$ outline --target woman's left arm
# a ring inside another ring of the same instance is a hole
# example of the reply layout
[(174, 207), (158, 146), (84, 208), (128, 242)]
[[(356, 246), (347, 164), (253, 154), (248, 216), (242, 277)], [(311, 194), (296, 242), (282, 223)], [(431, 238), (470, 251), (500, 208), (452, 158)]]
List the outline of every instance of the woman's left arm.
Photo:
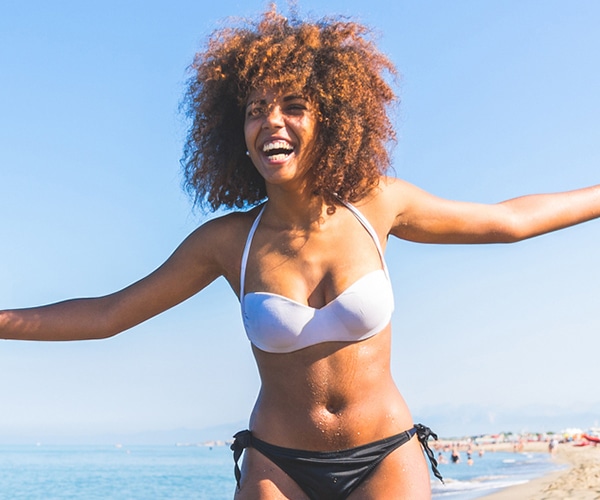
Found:
[(600, 217), (600, 185), (561, 193), (530, 195), (520, 197), (494, 204), (484, 204), (452, 201), (434, 196), (410, 184), (400, 180), (394, 180), (386, 186), (385, 190), (389, 196), (388, 200), (395, 205), (396, 215), (391, 231), (393, 235), (411, 241), (429, 243), (508, 243), (522, 240), (574, 225)]

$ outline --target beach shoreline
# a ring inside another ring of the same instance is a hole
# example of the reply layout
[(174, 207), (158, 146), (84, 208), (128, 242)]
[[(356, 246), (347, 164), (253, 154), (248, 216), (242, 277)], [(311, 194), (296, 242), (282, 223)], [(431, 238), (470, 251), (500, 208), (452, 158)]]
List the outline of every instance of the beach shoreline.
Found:
[[(553, 454), (553, 459), (558, 464), (565, 464), (565, 469), (551, 472), (541, 477), (533, 479), (525, 483), (509, 487), (492, 493), (480, 498), (488, 500), (551, 500), (558, 499), (581, 500), (600, 500), (600, 446), (576, 446), (573, 442), (559, 443)], [(548, 442), (528, 442), (523, 444), (522, 452), (548, 453)], [(493, 445), (495, 451), (511, 451), (513, 445)]]

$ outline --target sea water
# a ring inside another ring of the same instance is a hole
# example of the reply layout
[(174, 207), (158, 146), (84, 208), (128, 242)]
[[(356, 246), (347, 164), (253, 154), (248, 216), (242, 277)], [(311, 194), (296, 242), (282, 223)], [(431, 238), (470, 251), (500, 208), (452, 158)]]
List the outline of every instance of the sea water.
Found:
[[(0, 500), (54, 500), (73, 499), (96, 500), (159, 500), (165, 499), (182, 500), (232, 500), (235, 484), (231, 451), (225, 446), (206, 447), (201, 446), (0, 446)], [(483, 457), (475, 456), (473, 466), (466, 463), (439, 465), (446, 483), (432, 482), (434, 499), (468, 500), (480, 497), (496, 489), (520, 483), (541, 475), (556, 467), (545, 454), (487, 452)]]
[(434, 499), (455, 500), (472, 500), (492, 493), (498, 490), (526, 482), (536, 477), (540, 477), (553, 470), (563, 467), (552, 461), (549, 454), (539, 453), (530, 453), (488, 452), (480, 457), (474, 453), (472, 466), (467, 463), (465, 453), (462, 453), (462, 461), (458, 463), (448, 463), (440, 464), (438, 468), (444, 477), (444, 484), (432, 479), (432, 491)]
[(231, 500), (234, 492), (233, 463), (230, 450), (224, 446), (213, 447), (187, 446), (13, 446), (0, 448), (0, 500), (53, 500), (72, 499), (95, 500), (150, 500), (173, 499)]

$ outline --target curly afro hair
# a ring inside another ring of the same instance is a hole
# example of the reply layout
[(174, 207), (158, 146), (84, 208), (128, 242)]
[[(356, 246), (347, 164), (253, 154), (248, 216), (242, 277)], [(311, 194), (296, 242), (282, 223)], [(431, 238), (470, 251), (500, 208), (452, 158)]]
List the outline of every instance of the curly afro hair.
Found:
[(283, 17), (273, 6), (256, 21), (242, 20), (212, 33), (204, 51), (197, 53), (191, 66), (192, 73), (183, 104), (185, 112), (192, 122), (183, 152), (184, 186), (198, 206), (213, 209), (253, 206), (266, 198), (265, 183), (246, 154), (244, 135), (245, 104), (252, 89), (265, 86), (300, 92), (316, 104), (319, 126), (316, 148), (316, 162), (313, 166), (315, 195), (321, 196), (328, 205), (335, 206), (339, 199), (354, 202), (366, 196), (390, 167), (389, 147), (396, 139), (387, 111), (389, 105), (395, 101), (395, 95), (384, 75), (395, 75), (394, 65), (375, 46), (369, 38), (370, 32), (364, 25), (341, 18), (326, 18), (315, 22)]

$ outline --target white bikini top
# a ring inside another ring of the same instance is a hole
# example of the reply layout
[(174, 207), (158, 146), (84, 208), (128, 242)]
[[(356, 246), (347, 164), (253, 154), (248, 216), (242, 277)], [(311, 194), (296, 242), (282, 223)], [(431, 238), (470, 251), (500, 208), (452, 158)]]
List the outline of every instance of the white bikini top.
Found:
[(242, 257), (240, 276), (240, 298), (243, 321), (247, 336), (253, 345), (264, 351), (274, 353), (288, 353), (323, 342), (336, 341), (352, 342), (366, 339), (380, 332), (390, 322), (394, 306), (394, 298), (387, 268), (378, 236), (369, 222), (357, 208), (348, 203), (343, 203), (352, 212), (372, 237), (380, 256), (383, 268), (368, 273), (357, 280), (334, 299), (321, 308), (314, 308), (278, 294), (266, 292), (252, 292), (245, 294), (245, 279), (248, 257), (252, 241), (266, 205), (262, 207), (249, 232)]

